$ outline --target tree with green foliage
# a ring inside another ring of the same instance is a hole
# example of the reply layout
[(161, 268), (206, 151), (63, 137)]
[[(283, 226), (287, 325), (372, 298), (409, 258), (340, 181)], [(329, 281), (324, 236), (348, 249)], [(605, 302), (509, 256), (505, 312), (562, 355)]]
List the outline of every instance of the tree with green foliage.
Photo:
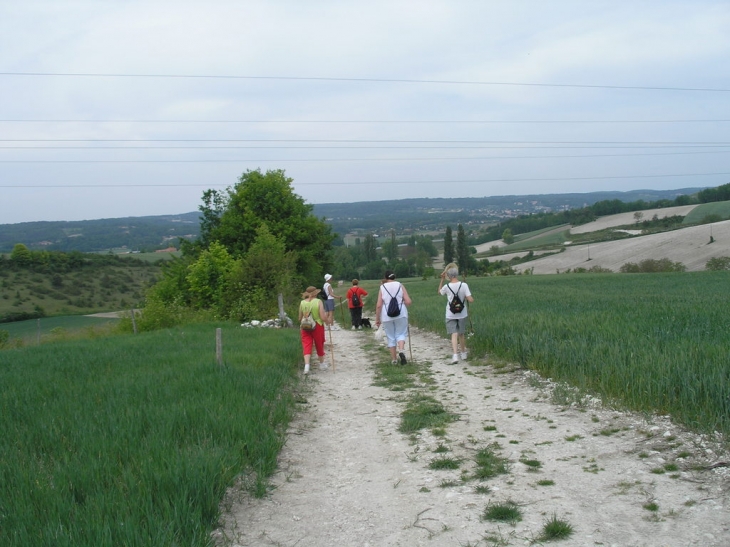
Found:
[(444, 240), (444, 263), (448, 264), (454, 261), (454, 255), (453, 242), (452, 231), (451, 226), (447, 226), (445, 231)]
[(502, 236), (502, 240), (503, 240), (505, 244), (509, 245), (513, 243), (514, 243), (514, 236), (511, 229), (508, 228), (503, 231)]
[(286, 300), (293, 301), (301, 291), (292, 282), (296, 273), (296, 257), (294, 252), (287, 251), (282, 240), (271, 233), (266, 224), (262, 224), (258, 231), (257, 238), (243, 257), (235, 263), (227, 280), (226, 293), (222, 310), (223, 315), (241, 321), (276, 315), (278, 305), (277, 295), (282, 294)]
[(294, 193), (292, 186), (293, 179), (286, 176), (283, 170), (269, 170), (265, 174), (258, 170), (244, 172), (237, 184), (223, 193), (216, 190), (205, 191), (200, 209), (202, 214), (200, 244), (203, 249), (215, 241), (223, 245), (235, 259), (245, 255), (255, 240), (262, 224), (266, 224), (271, 234), (283, 242), (286, 251), (295, 252), (297, 270), (302, 282), (319, 283), (325, 270), (330, 268), (330, 250), (334, 238), (327, 223), (312, 214), (312, 206), (305, 203), (301, 197)]
[(234, 260), (223, 245), (215, 241), (199, 255), (197, 260), (188, 267), (188, 274), (186, 279), (191, 293), (191, 302), (195, 308), (203, 309), (218, 308), (222, 305), (229, 276), (235, 264)]
[(470, 261), (470, 253), (463, 225), (459, 224), (457, 230), (456, 253), (456, 259), (460, 272), (464, 276), (466, 276), (469, 269)]
[(378, 259), (377, 252), (377, 242), (373, 234), (368, 234), (365, 238), (363, 245), (363, 249), (365, 257), (366, 264), (373, 262)]

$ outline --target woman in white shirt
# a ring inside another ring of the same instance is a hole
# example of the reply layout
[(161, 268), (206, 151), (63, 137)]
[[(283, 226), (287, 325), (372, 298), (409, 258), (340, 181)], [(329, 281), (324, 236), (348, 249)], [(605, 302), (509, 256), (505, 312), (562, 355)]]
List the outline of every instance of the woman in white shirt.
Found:
[(387, 344), (391, 354), (391, 364), (397, 364), (399, 356), (401, 365), (407, 364), (405, 353), (405, 341), (408, 335), (408, 307), (412, 302), (405, 287), (399, 282), (395, 281), (395, 274), (389, 269), (385, 274), (385, 278), (380, 288), (376, 308), (376, 326), (382, 325), (387, 339)]
[[(449, 263), (441, 275), (438, 291), (439, 294), (447, 296), (446, 315), (446, 325), (447, 333), (451, 335), (452, 349), (453, 349), (452, 364), (458, 363), (459, 359), (467, 360), (466, 335), (466, 326), (468, 314), (467, 302), (472, 303), (474, 300), (467, 284), (458, 280), (458, 266), (453, 263)], [(462, 309), (459, 311), (457, 305), (460, 301)], [(443, 283), (448, 277), (449, 281), (446, 285)], [(459, 343), (462, 347), (459, 353)], [(454, 300), (458, 295), (458, 301)]]

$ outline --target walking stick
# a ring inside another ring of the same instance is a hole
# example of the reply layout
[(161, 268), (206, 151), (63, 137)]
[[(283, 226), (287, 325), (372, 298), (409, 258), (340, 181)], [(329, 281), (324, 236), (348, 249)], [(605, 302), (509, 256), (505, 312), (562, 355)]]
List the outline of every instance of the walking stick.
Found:
[(332, 364), (332, 368), (333, 374), (335, 371), (335, 358), (334, 354), (333, 343), (330, 325), (328, 323), (328, 328), (330, 343), (331, 358)]
[(345, 328), (345, 318), (343, 304), (342, 298), (340, 296), (340, 303), (339, 303), (341, 311), (342, 321), (343, 328)]
[(410, 330), (410, 326), (409, 324), (407, 330), (408, 334), (409, 348), (410, 362), (413, 363), (413, 358), (411, 341)]

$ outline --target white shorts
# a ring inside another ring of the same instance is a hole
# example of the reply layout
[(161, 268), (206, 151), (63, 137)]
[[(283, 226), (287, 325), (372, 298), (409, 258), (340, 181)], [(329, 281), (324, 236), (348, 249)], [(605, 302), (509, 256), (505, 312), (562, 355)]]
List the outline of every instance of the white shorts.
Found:
[(398, 317), (391, 321), (386, 321), (382, 323), (383, 328), (387, 339), (387, 347), (396, 347), (398, 341), (404, 341), (407, 339), (408, 331), (408, 317)]

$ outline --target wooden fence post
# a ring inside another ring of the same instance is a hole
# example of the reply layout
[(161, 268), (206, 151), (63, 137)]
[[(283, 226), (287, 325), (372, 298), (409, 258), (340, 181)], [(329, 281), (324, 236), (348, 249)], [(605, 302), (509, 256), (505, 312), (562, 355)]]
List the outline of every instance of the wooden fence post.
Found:
[(293, 327), (293, 323), (291, 319), (287, 316), (285, 311), (283, 301), (283, 294), (279, 292), (278, 297), (279, 318), (282, 325), (286, 325), (288, 327)]
[(222, 329), (217, 327), (216, 332), (216, 359), (219, 367), (223, 367), (222, 348)]
[(40, 345), (41, 341), (41, 330), (40, 319), (41, 318), (37, 319), (37, 344)]
[(136, 334), (137, 334), (137, 329), (135, 317), (135, 312), (133, 307), (131, 310), (131, 319), (133, 327), (133, 333)]

